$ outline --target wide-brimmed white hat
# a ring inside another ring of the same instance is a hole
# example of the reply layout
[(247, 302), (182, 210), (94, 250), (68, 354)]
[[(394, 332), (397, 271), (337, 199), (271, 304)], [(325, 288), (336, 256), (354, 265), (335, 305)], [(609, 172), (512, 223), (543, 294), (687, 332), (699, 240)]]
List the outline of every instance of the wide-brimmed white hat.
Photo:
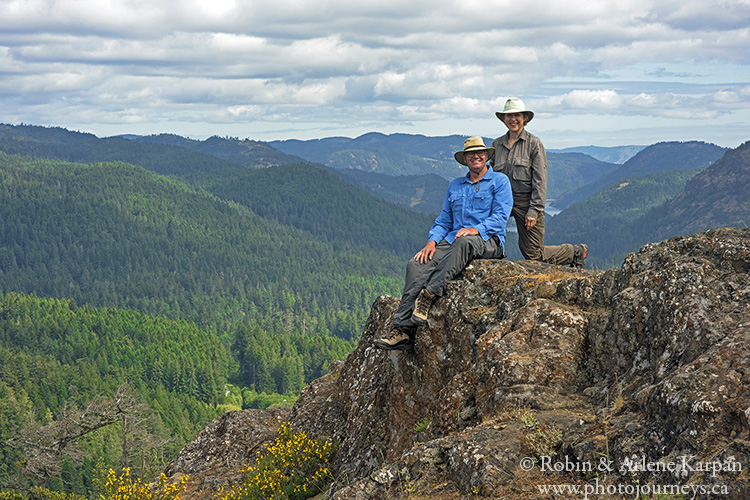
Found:
[(487, 162), (493, 157), (495, 149), (494, 147), (486, 147), (482, 138), (478, 136), (474, 136), (464, 140), (464, 149), (455, 153), (454, 156), (456, 160), (463, 165), (467, 165), (465, 158), (466, 153), (472, 152), (487, 151)]
[(504, 122), (504, 115), (511, 113), (523, 113), (525, 117), (525, 124), (529, 123), (533, 119), (534, 115), (533, 111), (526, 109), (525, 105), (521, 99), (513, 97), (508, 99), (505, 104), (503, 111), (499, 111), (495, 113), (498, 118), (499, 119)]

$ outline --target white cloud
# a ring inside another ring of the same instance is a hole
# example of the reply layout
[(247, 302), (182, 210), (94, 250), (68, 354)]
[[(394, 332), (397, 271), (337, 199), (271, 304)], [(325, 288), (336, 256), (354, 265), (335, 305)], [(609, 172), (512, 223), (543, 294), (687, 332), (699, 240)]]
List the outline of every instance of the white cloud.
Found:
[(720, 31), (747, 28), (750, 17), (750, 3), (745, 0), (737, 1), (721, 1), (717, 2), (693, 0), (664, 0), (652, 5), (646, 17), (676, 29), (689, 31), (698, 30)]
[(621, 107), (623, 103), (623, 99), (615, 90), (575, 90), (555, 99), (557, 107), (568, 110), (584, 110), (588, 111), (599, 110), (605, 110), (610, 112)]
[[(714, 126), (747, 120), (750, 79), (750, 2), (746, 0), (622, 0), (616, 3), (581, 0), (478, 1), (420, 0), (406, 5), (400, 0), (277, 0), (272, 7), (253, 0), (0, 0), (0, 72), (0, 105), (6, 120), (94, 129), (113, 130), (120, 119), (122, 134), (168, 125), (164, 132), (193, 133), (202, 125), (205, 137), (230, 124), (245, 125), (262, 134), (278, 133), (280, 122), (293, 121), (300, 137), (316, 137), (334, 129), (346, 134), (365, 126), (382, 132), (434, 130), (456, 131), (454, 124), (476, 119), (477, 126), (496, 127), (493, 111), (501, 107), (506, 96), (519, 95), (540, 115), (534, 127), (545, 127), (545, 121), (594, 114), (618, 128), (626, 117), (668, 120), (671, 131), (682, 125), (686, 134), (695, 132), (694, 117), (715, 121)], [(735, 144), (748, 139), (733, 137)]]

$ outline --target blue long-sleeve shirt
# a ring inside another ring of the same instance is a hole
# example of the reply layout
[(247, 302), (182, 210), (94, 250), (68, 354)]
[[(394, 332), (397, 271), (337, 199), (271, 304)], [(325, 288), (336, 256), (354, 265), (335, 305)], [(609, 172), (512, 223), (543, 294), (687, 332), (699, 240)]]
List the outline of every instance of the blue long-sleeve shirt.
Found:
[(506, 227), (513, 203), (513, 197), (509, 178), (504, 174), (488, 169), (484, 176), (474, 184), (469, 180), (468, 175), (454, 179), (449, 185), (446, 194), (441, 213), (436, 219), (429, 233), (429, 239), (438, 243), (443, 239), (452, 244), (458, 231), (463, 228), (476, 228), (485, 242), (493, 236), (497, 236), (504, 248), (506, 236)]

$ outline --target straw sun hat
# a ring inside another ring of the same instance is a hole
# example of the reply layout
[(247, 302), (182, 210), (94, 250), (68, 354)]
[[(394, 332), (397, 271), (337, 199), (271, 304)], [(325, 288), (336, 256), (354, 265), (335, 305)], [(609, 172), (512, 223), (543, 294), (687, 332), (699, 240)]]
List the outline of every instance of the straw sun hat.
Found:
[(455, 153), (454, 156), (456, 160), (463, 165), (467, 165), (465, 158), (465, 154), (470, 152), (487, 151), (487, 160), (491, 159), (494, 154), (495, 148), (491, 147), (486, 147), (482, 138), (478, 136), (468, 138), (464, 142), (464, 149)]

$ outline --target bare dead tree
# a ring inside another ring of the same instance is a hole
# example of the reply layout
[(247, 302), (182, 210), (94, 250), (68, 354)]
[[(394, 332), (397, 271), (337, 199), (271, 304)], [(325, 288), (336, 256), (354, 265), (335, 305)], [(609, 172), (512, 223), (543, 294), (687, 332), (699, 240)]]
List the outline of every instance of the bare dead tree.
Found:
[(84, 455), (75, 443), (84, 436), (99, 429), (121, 422), (145, 421), (143, 417), (149, 410), (148, 406), (138, 400), (131, 390), (128, 383), (120, 385), (113, 398), (104, 398), (98, 395), (81, 409), (75, 409), (66, 405), (54, 421), (46, 425), (32, 423), (24, 428), (19, 435), (6, 441), (6, 446), (23, 451), (25, 458), (25, 473), (36, 481), (46, 485), (49, 478), (60, 473), (64, 459), (68, 458), (78, 462)]

